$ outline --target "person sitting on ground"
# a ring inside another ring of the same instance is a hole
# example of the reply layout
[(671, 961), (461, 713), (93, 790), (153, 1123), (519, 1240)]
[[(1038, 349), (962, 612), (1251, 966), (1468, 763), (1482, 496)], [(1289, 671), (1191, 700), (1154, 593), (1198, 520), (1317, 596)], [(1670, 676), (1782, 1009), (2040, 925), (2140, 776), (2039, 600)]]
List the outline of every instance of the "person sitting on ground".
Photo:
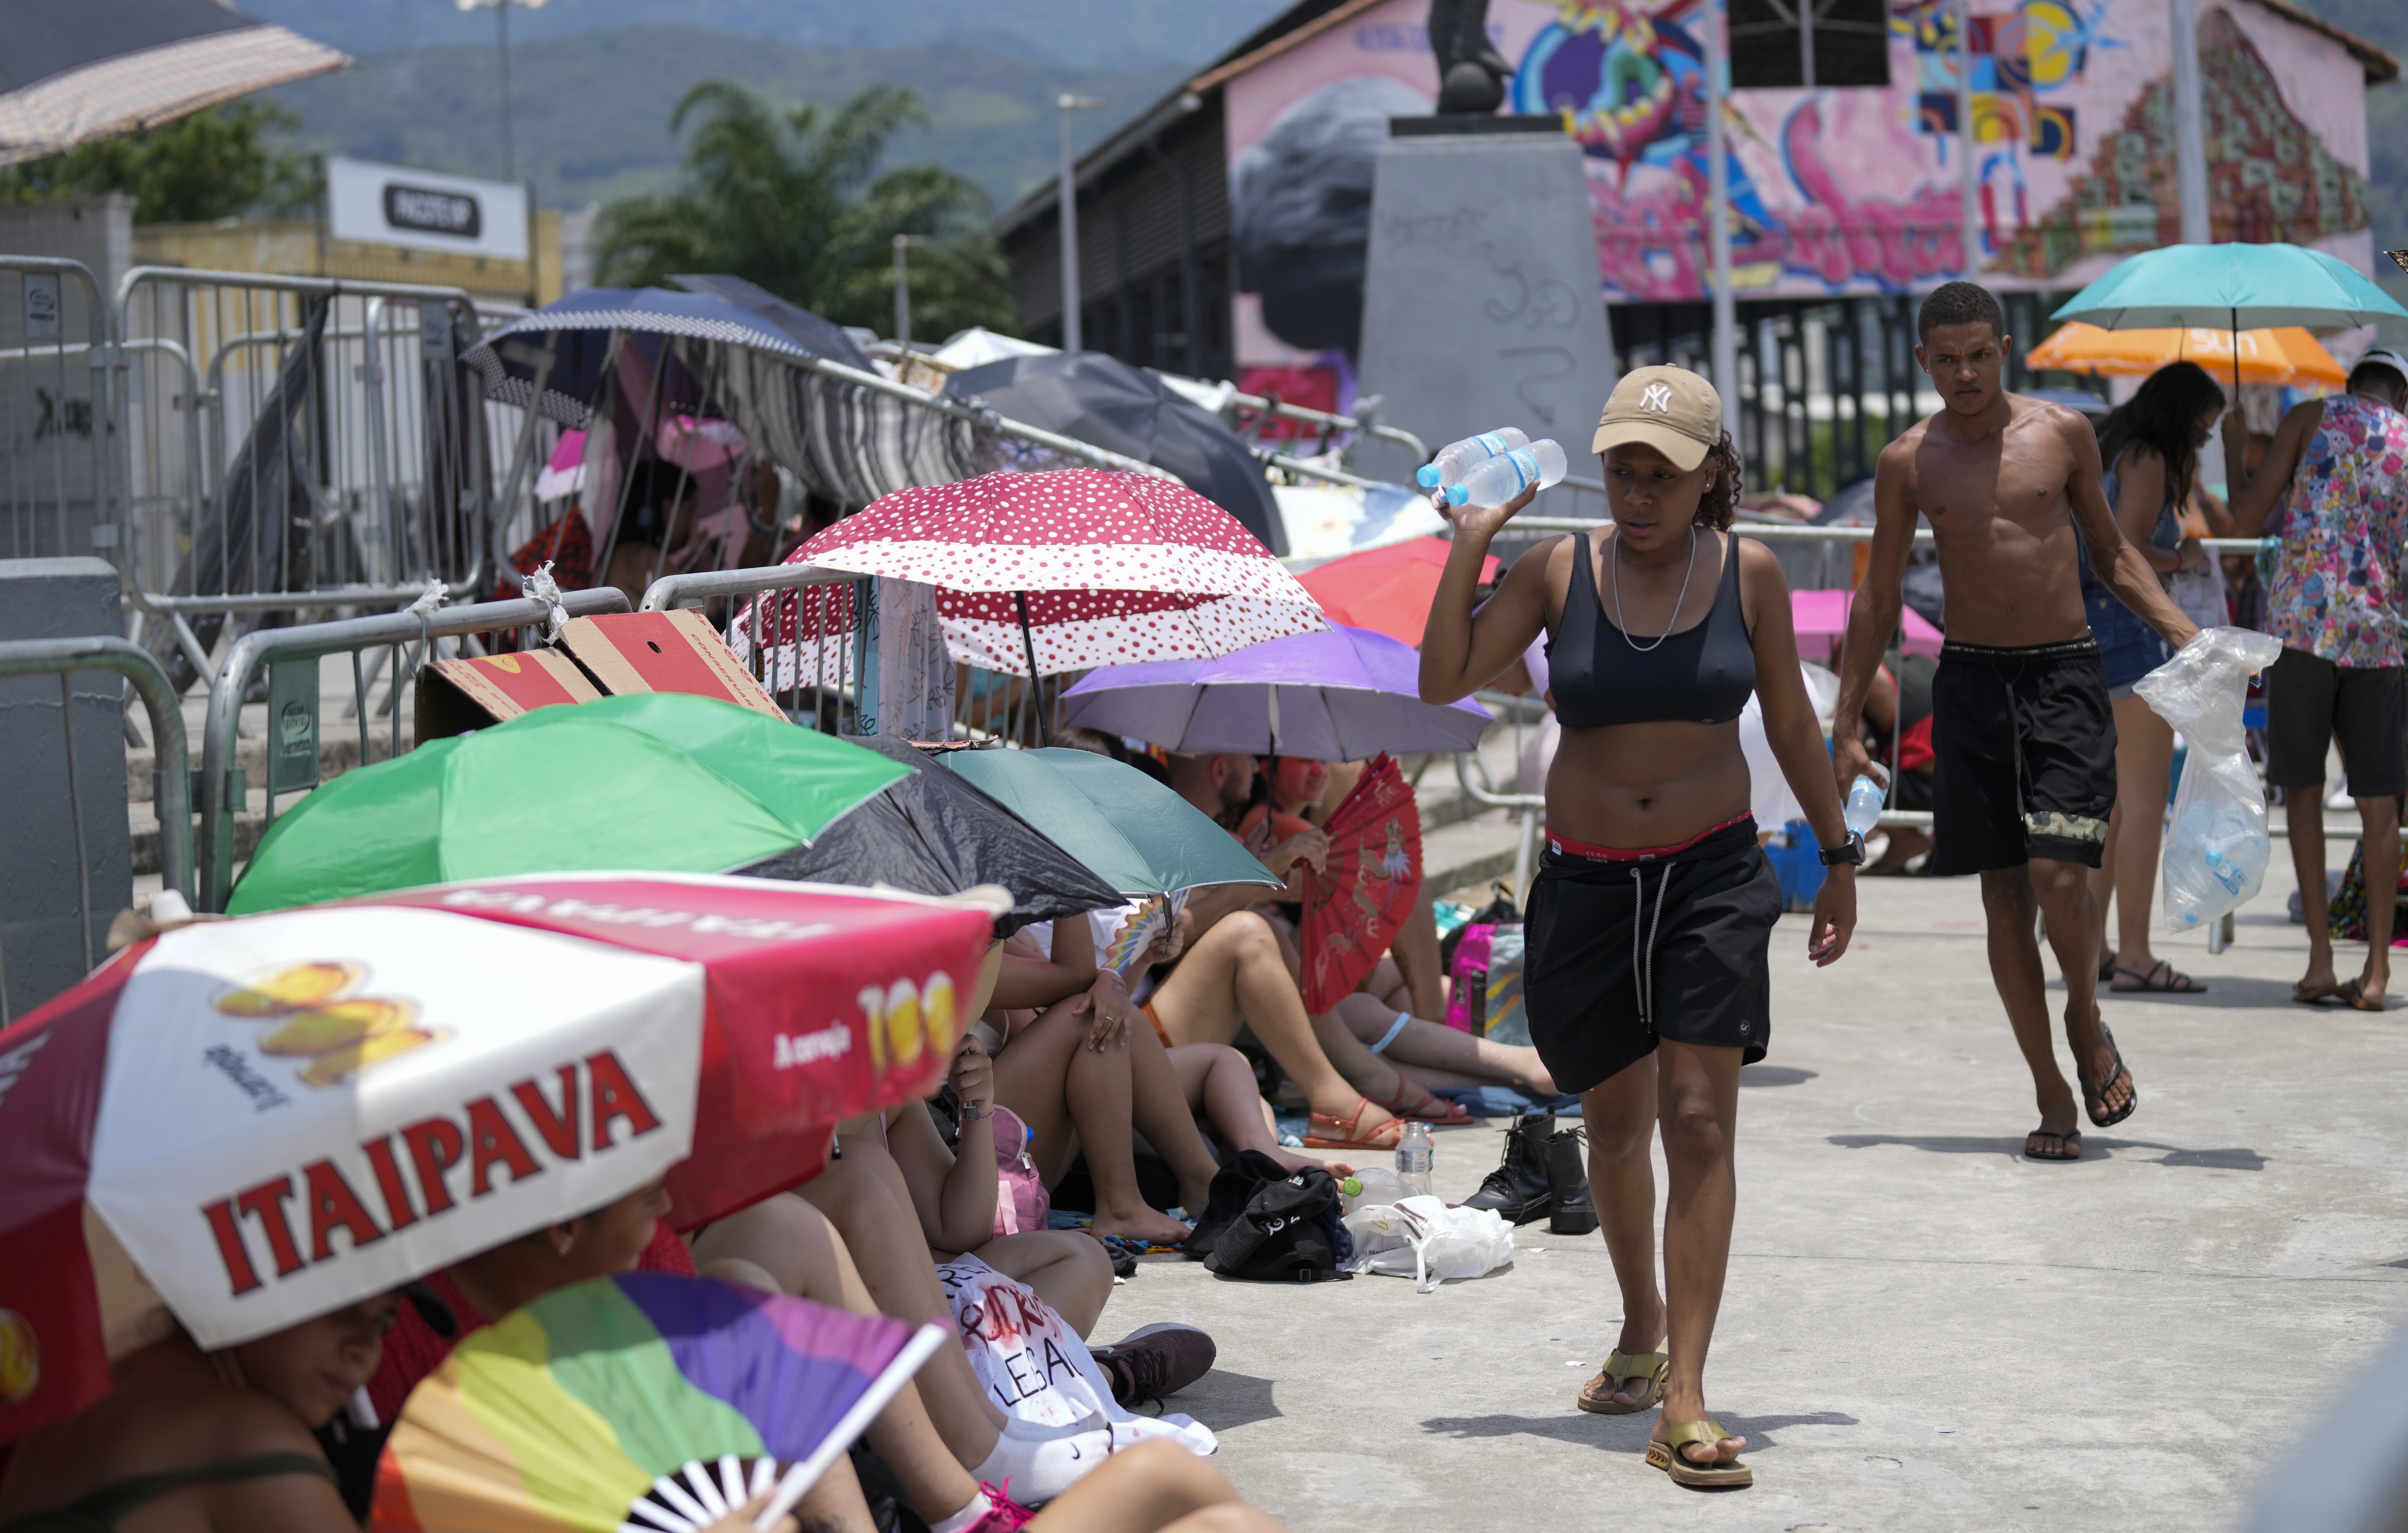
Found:
[(388, 1296), (341, 1309), (248, 1342), (206, 1353), (180, 1328), (112, 1365), (114, 1387), (108, 1398), (71, 1418), (37, 1429), (15, 1444), (0, 1480), (0, 1528), (8, 1533), (108, 1533), (126, 1518), (145, 1533), (250, 1533), (262, 1527), (308, 1533), (357, 1533), (331, 1467), (312, 1434), (340, 1413), (378, 1368), (381, 1339), (394, 1319), (397, 1298)]
[(649, 584), (669, 571), (670, 556), (663, 551), (679, 549), (691, 524), (699, 496), (699, 481), (681, 466), (655, 458), (643, 458), (630, 469), (621, 497), (622, 510), (609, 537), (609, 550), (601, 584), (617, 588), (627, 595), (631, 608), (639, 608)]
[[(412, 1387), (438, 1367), (458, 1340), (559, 1287), (642, 1268), (693, 1273), (685, 1247), (662, 1223), (671, 1205), (664, 1182), (654, 1182), (596, 1210), (501, 1244), (429, 1276), (424, 1284), (451, 1310), (457, 1331), (441, 1338), (416, 1314), (408, 1311), (393, 1329), (366, 1391), (377, 1419), (389, 1424), (398, 1417)], [(932, 1527), (946, 1526), (949, 1533), (999, 1533), (1017, 1526), (1024, 1512), (972, 1479), (950, 1454), (922, 1402), (926, 1369), (912, 1383), (906, 1383), (865, 1433), (871, 1450), (891, 1468), (913, 1508)], [(850, 1462), (840, 1459), (796, 1509), (805, 1526), (856, 1526), (830, 1520), (863, 1498)], [(876, 1312), (850, 1266), (839, 1246), (818, 1284), (785, 1291), (856, 1313)], [(712, 1272), (712, 1276), (767, 1288), (740, 1272)]]

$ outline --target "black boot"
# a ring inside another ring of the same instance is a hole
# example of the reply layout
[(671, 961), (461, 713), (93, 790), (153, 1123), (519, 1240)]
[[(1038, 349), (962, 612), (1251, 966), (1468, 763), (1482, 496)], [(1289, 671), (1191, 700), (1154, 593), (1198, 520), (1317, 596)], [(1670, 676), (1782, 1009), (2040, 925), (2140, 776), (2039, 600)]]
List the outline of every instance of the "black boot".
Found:
[(1539, 1113), (1518, 1117), (1508, 1133), (1499, 1167), (1485, 1178), (1480, 1189), (1462, 1206), (1497, 1211), (1512, 1225), (1524, 1225), (1547, 1216), (1553, 1207), (1546, 1151), (1555, 1123), (1552, 1114)]
[(1598, 1222), (1585, 1171), (1585, 1128), (1574, 1128), (1554, 1134), (1546, 1142), (1545, 1162), (1553, 1207), (1549, 1232), (1559, 1235), (1584, 1236), (1597, 1230)]

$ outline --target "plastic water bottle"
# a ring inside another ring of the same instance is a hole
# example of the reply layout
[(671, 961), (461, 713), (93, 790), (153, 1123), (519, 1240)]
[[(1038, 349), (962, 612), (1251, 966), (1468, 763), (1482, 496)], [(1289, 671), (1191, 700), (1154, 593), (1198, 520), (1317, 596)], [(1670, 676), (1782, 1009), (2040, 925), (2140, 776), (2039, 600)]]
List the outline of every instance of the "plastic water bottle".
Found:
[(1416, 1121), (1409, 1123), (1395, 1153), (1396, 1175), (1414, 1196), (1428, 1196), (1431, 1190), (1431, 1175), (1434, 1159), (1434, 1147), (1426, 1123)]
[(1357, 1207), (1392, 1205), (1399, 1198), (1413, 1195), (1415, 1190), (1392, 1171), (1383, 1168), (1369, 1167), (1340, 1182), (1341, 1213), (1353, 1213)]
[(1476, 466), (1461, 481), (1445, 489), (1449, 504), (1492, 506), (1505, 503), (1534, 484), (1542, 489), (1562, 480), (1569, 466), (1563, 449), (1552, 439), (1541, 439), (1527, 446), (1491, 457)]
[(1846, 800), (1843, 815), (1844, 827), (1859, 836), (1869, 835), (1877, 824), (1884, 806), (1882, 789), (1867, 776), (1859, 775), (1855, 778)]
[(1528, 445), (1526, 435), (1518, 428), (1504, 427), (1449, 444), (1440, 450), (1431, 462), (1416, 470), (1417, 480), (1425, 489), (1442, 490), (1461, 481), (1470, 470), (1488, 458)]

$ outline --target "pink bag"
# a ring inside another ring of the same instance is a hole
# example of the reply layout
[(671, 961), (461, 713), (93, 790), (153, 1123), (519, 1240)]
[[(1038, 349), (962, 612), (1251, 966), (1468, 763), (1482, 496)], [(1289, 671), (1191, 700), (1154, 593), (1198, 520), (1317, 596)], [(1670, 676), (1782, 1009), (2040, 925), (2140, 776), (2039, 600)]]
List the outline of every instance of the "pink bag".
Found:
[(1484, 1033), (1487, 975), (1496, 924), (1477, 920), (1462, 928), (1456, 941), (1449, 971), (1453, 981), (1445, 1020), (1447, 1026), (1479, 1037)]
[(996, 1103), (992, 1109), (992, 1124), (998, 1183), (994, 1234), (997, 1236), (1047, 1229), (1050, 1214), (1050, 1197), (1027, 1148), (1033, 1135), (1011, 1110)]

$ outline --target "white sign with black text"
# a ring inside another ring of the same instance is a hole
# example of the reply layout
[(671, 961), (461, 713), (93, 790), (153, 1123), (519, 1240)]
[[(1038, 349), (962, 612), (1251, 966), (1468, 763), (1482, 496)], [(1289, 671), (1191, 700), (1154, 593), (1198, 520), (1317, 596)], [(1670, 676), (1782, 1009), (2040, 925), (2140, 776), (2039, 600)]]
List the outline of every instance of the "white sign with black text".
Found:
[(340, 156), (326, 157), (330, 234), (336, 238), (523, 262), (528, 258), (527, 193), (524, 185), (484, 180)]

